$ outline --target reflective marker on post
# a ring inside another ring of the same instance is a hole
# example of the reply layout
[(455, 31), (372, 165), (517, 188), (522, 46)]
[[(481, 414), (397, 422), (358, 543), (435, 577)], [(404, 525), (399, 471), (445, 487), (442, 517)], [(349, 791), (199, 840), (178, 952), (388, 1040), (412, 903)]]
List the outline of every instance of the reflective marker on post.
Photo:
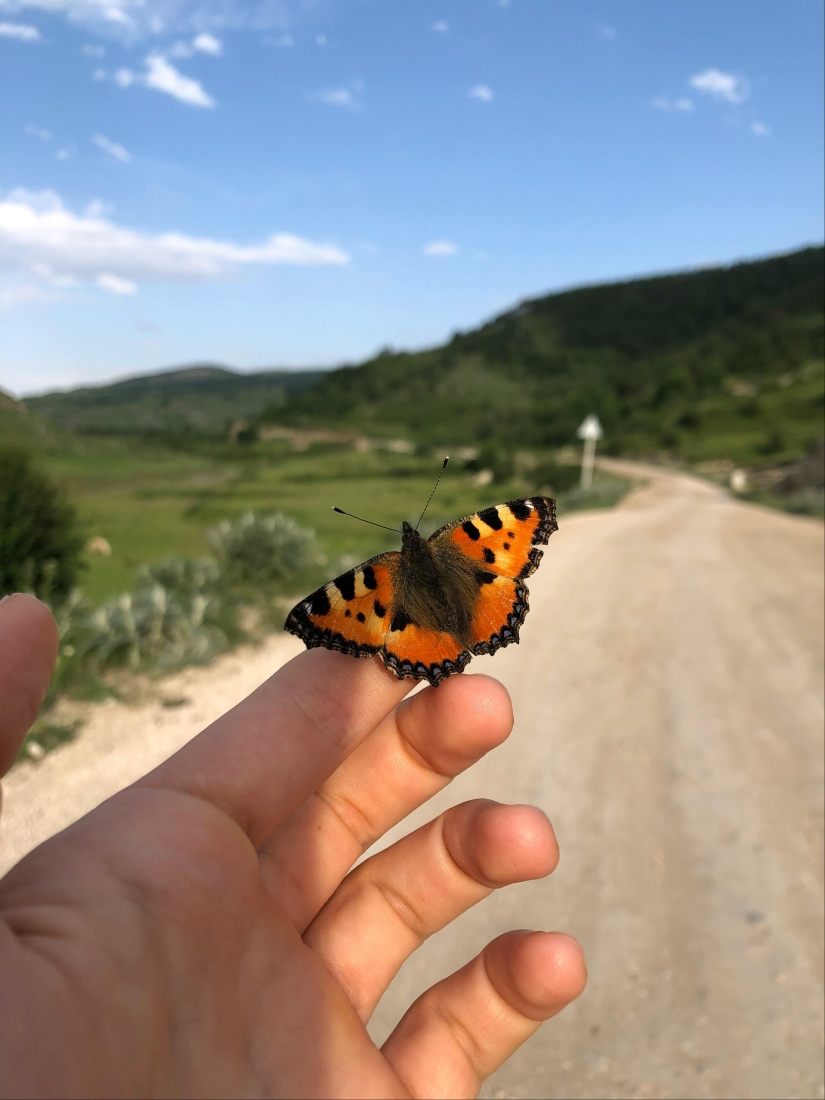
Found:
[(581, 474), (581, 488), (588, 491), (592, 483), (593, 471), (595, 456), (596, 441), (603, 437), (603, 431), (598, 418), (595, 414), (589, 414), (577, 430), (578, 437), (584, 440)]

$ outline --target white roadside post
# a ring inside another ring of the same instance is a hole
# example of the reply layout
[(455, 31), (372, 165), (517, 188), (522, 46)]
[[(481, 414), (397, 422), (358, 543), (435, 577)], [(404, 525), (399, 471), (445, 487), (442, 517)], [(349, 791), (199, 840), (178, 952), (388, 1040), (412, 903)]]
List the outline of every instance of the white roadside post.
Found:
[(603, 431), (598, 418), (595, 414), (589, 414), (578, 429), (577, 434), (584, 442), (581, 472), (581, 489), (589, 490), (592, 483), (593, 472), (595, 456), (596, 442), (603, 437)]

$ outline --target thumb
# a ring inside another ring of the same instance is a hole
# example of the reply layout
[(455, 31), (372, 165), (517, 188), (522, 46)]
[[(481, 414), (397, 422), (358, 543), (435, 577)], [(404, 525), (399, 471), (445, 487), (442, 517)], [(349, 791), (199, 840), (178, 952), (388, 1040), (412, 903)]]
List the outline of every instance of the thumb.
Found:
[(33, 596), (18, 593), (0, 600), (0, 776), (4, 775), (12, 765), (28, 730), (36, 717), (46, 692), (56, 661), (58, 642), (57, 627), (49, 608)]

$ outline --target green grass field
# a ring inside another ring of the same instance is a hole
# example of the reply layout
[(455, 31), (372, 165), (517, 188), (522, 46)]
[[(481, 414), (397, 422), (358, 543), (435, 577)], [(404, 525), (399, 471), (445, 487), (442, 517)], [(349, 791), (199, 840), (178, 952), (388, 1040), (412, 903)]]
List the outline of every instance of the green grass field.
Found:
[[(62, 483), (77, 506), (86, 539), (102, 535), (113, 549), (110, 558), (89, 553), (80, 586), (93, 604), (132, 587), (137, 567), (173, 555), (192, 557), (211, 553), (204, 532), (222, 519), (234, 519), (248, 511), (267, 513), (280, 510), (315, 532), (328, 561), (322, 572), (341, 566), (345, 555), (352, 564), (399, 545), (397, 536), (332, 512), (333, 505), (396, 528), (402, 520), (417, 521), (441, 465), (437, 455), (415, 456), (391, 454), (383, 451), (362, 453), (338, 446), (317, 446), (303, 453), (292, 453), (281, 442), (261, 443), (245, 448), (210, 443), (184, 452), (136, 438), (86, 437), (81, 441), (45, 451), (41, 458), (47, 470)], [(431, 531), (457, 517), (537, 488), (523, 480), (480, 488), (473, 485), (472, 476), (456, 463), (449, 465), (421, 530)], [(590, 499), (570, 498), (569, 507), (604, 506), (613, 502), (626, 490), (626, 483), (599, 475)], [(560, 496), (560, 514), (565, 510), (565, 495)]]

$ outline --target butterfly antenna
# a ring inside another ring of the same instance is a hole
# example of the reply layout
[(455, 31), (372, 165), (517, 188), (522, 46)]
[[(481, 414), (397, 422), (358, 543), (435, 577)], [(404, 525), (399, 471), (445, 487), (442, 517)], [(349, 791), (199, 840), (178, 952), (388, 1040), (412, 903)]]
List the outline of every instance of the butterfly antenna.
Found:
[(338, 513), (378, 527), (398, 534), (401, 533), (397, 530), (364, 518), (355, 516), (354, 514), (347, 512), (335, 506), (333, 506), (332, 510)]
[(416, 526), (415, 530), (417, 531), (420, 524), (438, 487), (439, 483), (449, 461), (449, 455), (444, 460), (434, 487), (430, 495), (423, 511)]

